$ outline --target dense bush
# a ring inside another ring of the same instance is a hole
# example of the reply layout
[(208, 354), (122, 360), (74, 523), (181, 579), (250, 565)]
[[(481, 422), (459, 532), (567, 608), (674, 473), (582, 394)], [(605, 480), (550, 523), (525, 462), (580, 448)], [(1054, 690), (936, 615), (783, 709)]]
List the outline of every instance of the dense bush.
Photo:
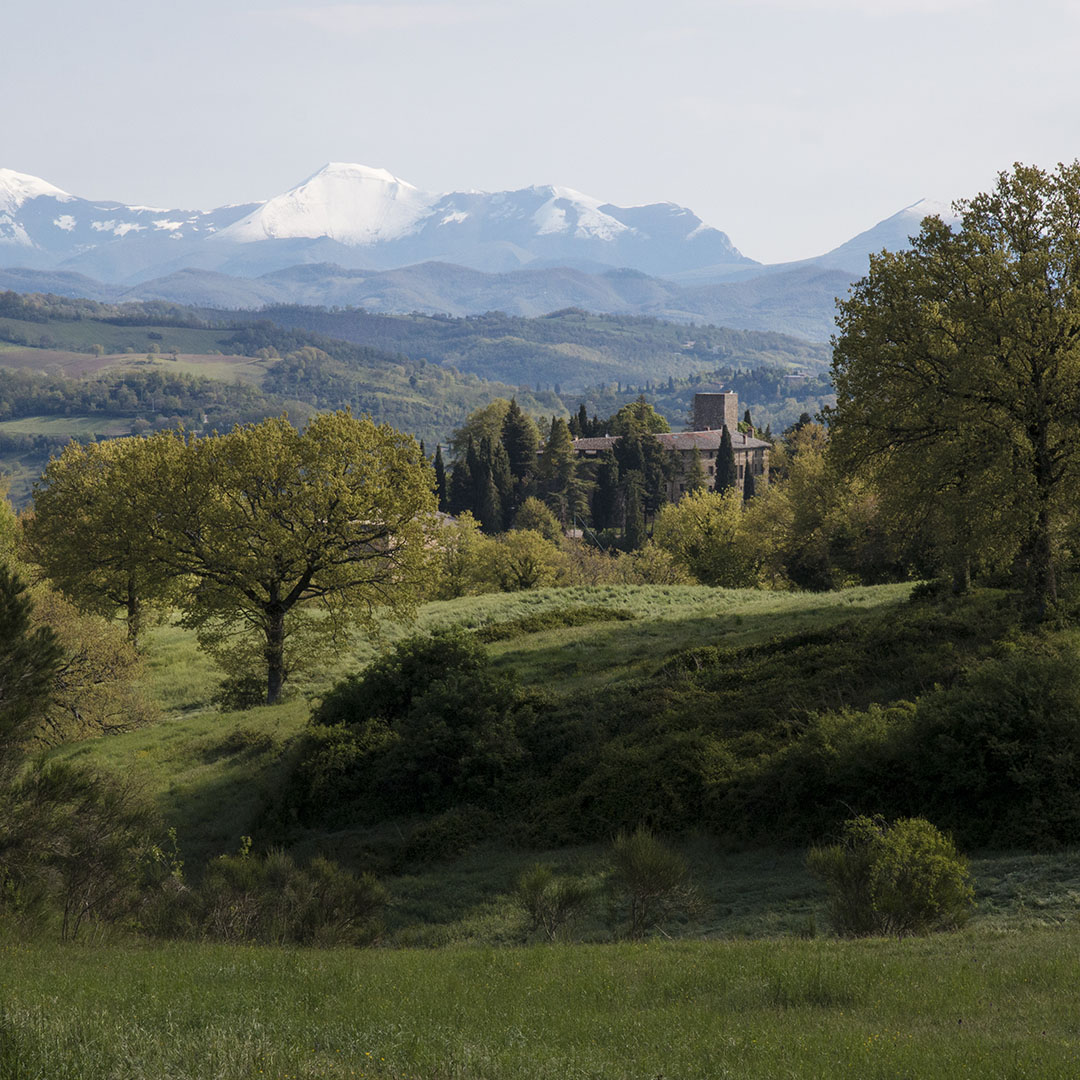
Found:
[(808, 868), (829, 886), (829, 912), (835, 931), (844, 936), (895, 934), (901, 936), (955, 928), (966, 922), (975, 901), (966, 860), (957, 853), (952, 841), (924, 819), (901, 819), (890, 825), (882, 818), (862, 816), (846, 821), (841, 843), (812, 850), (808, 858)]
[(459, 803), (483, 807), (499, 805), (507, 793), (509, 781), (524, 755), (517, 729), (531, 714), (530, 704), (510, 676), (495, 672), (482, 646), (458, 629), (407, 639), (361, 673), (336, 685), (313, 715), (309, 744), (296, 767), (290, 796), (311, 821), (354, 810), (357, 799), (367, 803), (361, 814), (372, 820), (393, 813), (438, 812)]

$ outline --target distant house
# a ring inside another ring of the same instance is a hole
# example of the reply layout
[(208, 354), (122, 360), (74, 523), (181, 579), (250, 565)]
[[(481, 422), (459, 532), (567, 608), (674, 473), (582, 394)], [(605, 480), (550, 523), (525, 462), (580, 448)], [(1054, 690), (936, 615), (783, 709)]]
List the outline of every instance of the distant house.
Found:
[[(737, 431), (738, 401), (735, 393), (695, 394), (694, 421), (715, 419), (718, 424), (687, 432), (658, 434), (654, 436), (667, 450), (679, 457), (679, 468), (668, 486), (668, 499), (675, 503), (684, 494), (691, 470), (695, 450), (699, 453), (707, 488), (714, 488), (716, 469), (716, 457), (721, 444), (723, 427), (729, 428), (740, 484), (749, 470), (759, 488), (768, 482), (770, 443)], [(578, 458), (595, 458), (612, 449), (619, 439), (619, 435), (574, 439), (573, 446)]]

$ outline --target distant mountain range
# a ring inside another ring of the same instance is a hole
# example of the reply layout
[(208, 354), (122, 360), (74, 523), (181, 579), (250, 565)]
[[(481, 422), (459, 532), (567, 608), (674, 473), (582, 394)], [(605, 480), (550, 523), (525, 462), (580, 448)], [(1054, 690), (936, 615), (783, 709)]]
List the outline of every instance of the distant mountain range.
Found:
[(200, 211), (158, 209), (78, 198), (37, 177), (0, 168), (0, 285), (0, 289), (57, 293), (109, 301), (159, 299), (202, 306), (250, 309), (277, 303), (354, 306), (380, 311), (418, 311), (462, 315), (494, 310), (529, 316), (569, 307), (792, 333), (815, 341), (829, 338), (835, 302), (865, 270), (870, 251), (903, 248), (926, 213), (948, 213), (946, 206), (919, 201), (818, 258), (767, 267), (743, 255), (724, 233), (673, 202), (622, 208), (563, 187), (537, 186), (509, 192), (428, 194), (382, 170), (334, 162), (288, 192), (267, 201)]

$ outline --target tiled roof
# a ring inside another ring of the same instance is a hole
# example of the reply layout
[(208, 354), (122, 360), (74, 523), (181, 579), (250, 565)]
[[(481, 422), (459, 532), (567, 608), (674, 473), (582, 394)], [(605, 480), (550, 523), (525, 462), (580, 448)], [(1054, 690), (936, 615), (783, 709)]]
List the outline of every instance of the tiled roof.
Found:
[[(714, 429), (705, 431), (657, 434), (656, 438), (669, 449), (690, 451), (696, 448), (703, 451), (719, 449), (722, 438), (722, 429)], [(737, 451), (772, 447), (770, 443), (736, 431), (731, 433), (733, 449)]]
[[(655, 436), (668, 450), (689, 451), (696, 447), (699, 451), (719, 450), (722, 437), (722, 429), (694, 432), (670, 433), (659, 434)], [(580, 453), (609, 451), (618, 440), (620, 436), (604, 436), (578, 439), (573, 441), (574, 450)], [(736, 431), (732, 433), (732, 443), (734, 451), (746, 451), (758, 449), (771, 449), (771, 443)]]

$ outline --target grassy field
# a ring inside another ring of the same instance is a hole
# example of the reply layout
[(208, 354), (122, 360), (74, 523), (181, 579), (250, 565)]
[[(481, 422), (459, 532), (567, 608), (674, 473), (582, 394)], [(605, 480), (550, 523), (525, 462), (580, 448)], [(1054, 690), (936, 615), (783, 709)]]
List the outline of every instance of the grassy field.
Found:
[[(391, 893), (379, 949), (331, 950), (134, 943), (122, 928), (104, 928), (76, 947), (0, 937), (0, 1080), (140, 1078), (459, 1080), (746, 1078), (1072, 1078), (1080, 1075), (1080, 1033), (1074, 1008), (1080, 988), (1080, 853), (974, 852), (977, 909), (964, 932), (918, 939), (839, 941), (829, 937), (824, 890), (806, 871), (804, 850), (733, 850), (702, 834), (672, 839), (689, 864), (702, 902), (692, 916), (673, 917), (648, 943), (611, 943), (614, 924), (602, 897), (572, 931), (573, 945), (539, 943), (511, 898), (517, 875), (539, 860), (602, 885), (609, 858), (606, 844), (537, 852), (482, 839), (460, 856), (439, 862), (409, 861), (399, 821), (372, 829), (295, 836), (295, 856), (325, 852), (351, 867), (376, 869)], [(708, 643), (751, 644), (781, 632), (817, 628), (903, 602), (906, 586), (806, 595), (669, 587), (573, 588), (471, 598), (425, 605), (418, 618), (422, 630), (457, 623), (477, 628), (577, 606), (606, 605), (639, 618), (521, 635), (486, 646), (499, 663), (530, 682), (569, 690), (635, 679), (676, 650)], [(218, 676), (186, 631), (168, 623), (153, 630), (146, 682), (162, 709), (161, 723), (128, 734), (65, 747), (58, 753), (139, 778), (176, 831), (192, 878), (206, 857), (237, 849), (287, 765), (289, 745), (307, 721), (311, 701), (302, 694), (279, 708), (224, 714), (211, 704)], [(311, 698), (409, 630), (387, 625), (380, 643), (365, 642), (310, 677), (304, 688)]]
[(1080, 1073), (1080, 1046), (1074, 1009), (1080, 982), (1080, 932), (1074, 929), (847, 943), (828, 941), (690, 942), (518, 949), (313, 951), (202, 946), (82, 948), (12, 945), (0, 950), (0, 1076), (4, 1078), (222, 1078), (393, 1078), (397, 1080), (566, 1080), (570, 1078), (833, 1078), (1072, 1078)]

